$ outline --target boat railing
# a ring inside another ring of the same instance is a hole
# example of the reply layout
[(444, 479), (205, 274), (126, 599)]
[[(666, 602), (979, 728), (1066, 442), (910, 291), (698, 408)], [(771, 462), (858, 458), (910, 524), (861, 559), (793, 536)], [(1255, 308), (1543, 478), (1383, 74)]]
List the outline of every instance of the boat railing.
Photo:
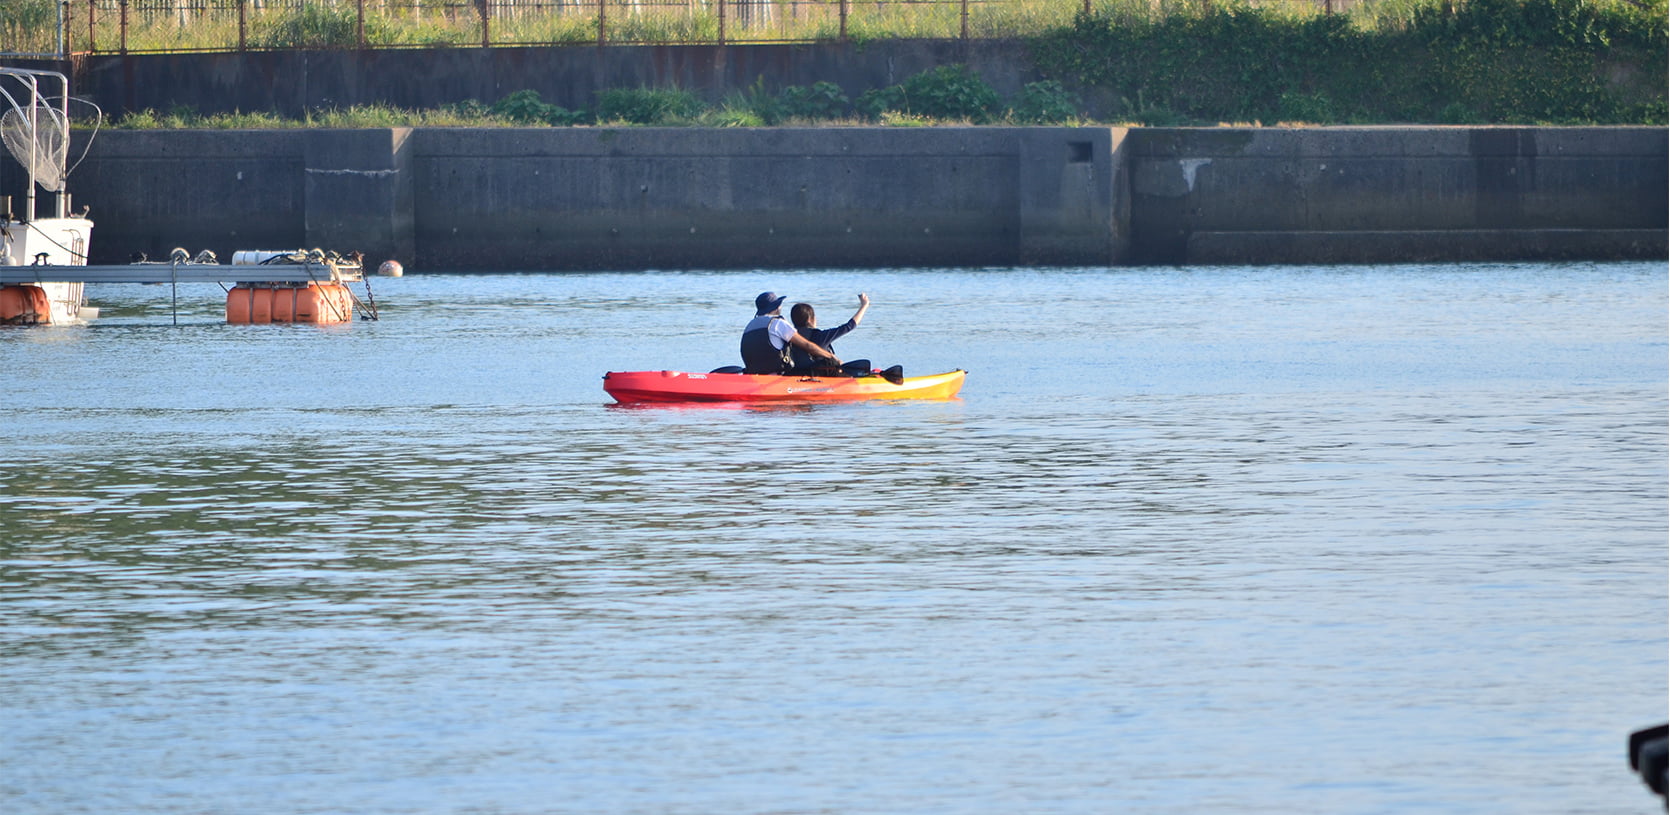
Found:
[[(25, 207), (13, 215), (25, 222), (41, 217), (37, 209), (37, 188), (56, 194), (51, 217), (69, 217), (71, 205), (66, 183), (72, 168), (69, 162), (70, 123), (69, 104), (71, 100), (68, 77), (60, 72), (36, 69), (0, 67), (0, 141), (22, 168), (27, 179)], [(75, 100), (91, 107), (96, 113), (94, 133), (102, 119), (102, 110), (87, 100)]]

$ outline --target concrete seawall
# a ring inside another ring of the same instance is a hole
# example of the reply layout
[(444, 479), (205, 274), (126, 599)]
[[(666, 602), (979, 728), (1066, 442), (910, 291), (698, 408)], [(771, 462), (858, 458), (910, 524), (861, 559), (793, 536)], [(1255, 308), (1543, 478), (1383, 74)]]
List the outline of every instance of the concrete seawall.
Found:
[(1133, 262), (1230, 263), (1452, 261), (1504, 259), (1633, 258), (1666, 257), (1666, 132), (1661, 128), (1378, 128), (1224, 129), (1149, 130), (1131, 141)]
[[(417, 270), (554, 270), (832, 266), (1214, 264), (1662, 258), (1667, 257), (1667, 138), (1663, 128), (1260, 128), (1141, 129), (1083, 128), (459, 129), (104, 132), (70, 182), (77, 204), (94, 209), (94, 262), (121, 262), (136, 250), (161, 258), (174, 246), (214, 249), (314, 247), (364, 251), (372, 262), (395, 257)], [(21, 195), (21, 173), (0, 161), (0, 192)]]

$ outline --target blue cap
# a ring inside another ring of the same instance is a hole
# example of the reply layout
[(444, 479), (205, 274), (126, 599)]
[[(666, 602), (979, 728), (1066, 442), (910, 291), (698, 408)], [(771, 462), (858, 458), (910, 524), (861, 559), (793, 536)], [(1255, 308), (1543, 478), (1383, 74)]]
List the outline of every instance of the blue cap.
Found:
[(756, 316), (769, 314), (778, 310), (787, 296), (777, 296), (772, 292), (768, 291), (760, 294), (756, 299)]

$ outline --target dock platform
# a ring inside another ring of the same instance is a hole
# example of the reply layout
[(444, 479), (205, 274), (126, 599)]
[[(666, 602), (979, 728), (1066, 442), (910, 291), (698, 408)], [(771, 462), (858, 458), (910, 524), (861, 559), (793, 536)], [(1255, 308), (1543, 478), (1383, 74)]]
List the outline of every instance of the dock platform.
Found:
[(346, 268), (329, 263), (294, 263), (248, 264), (141, 262), (121, 265), (48, 265), (0, 266), (0, 285), (32, 284), (41, 282), (166, 284), (171, 283), (317, 283), (358, 281), (362, 277), (360, 268)]

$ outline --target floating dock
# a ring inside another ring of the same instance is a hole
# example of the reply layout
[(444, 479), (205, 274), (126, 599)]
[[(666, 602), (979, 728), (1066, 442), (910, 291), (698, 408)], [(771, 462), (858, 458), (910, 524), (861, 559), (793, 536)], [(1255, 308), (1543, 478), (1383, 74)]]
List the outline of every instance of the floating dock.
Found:
[(164, 284), (175, 283), (334, 283), (361, 280), (359, 270), (342, 267), (328, 262), (316, 263), (252, 265), (245, 264), (142, 262), (122, 265), (86, 265), (0, 266), (0, 285), (37, 284), (45, 282), (116, 283)]
[[(363, 256), (313, 249), (237, 251), (226, 266), (208, 249), (193, 255), (183, 248), (172, 249), (166, 262), (152, 262), (141, 253), (126, 265), (86, 265), (93, 225), (86, 208), (72, 214), (68, 190), (69, 78), (58, 72), (0, 67), (0, 141), (24, 169), (28, 179), (22, 210), (14, 213), (11, 197), (0, 197), (0, 325), (62, 325), (95, 319), (98, 309), (86, 305), (85, 283), (174, 284), (176, 305), (178, 283), (235, 283), (226, 293), (227, 323), (338, 323), (351, 321), (358, 298), (346, 284), (363, 280)], [(36, 188), (55, 194), (48, 215), (43, 216)], [(364, 306), (368, 319), (378, 318), (368, 283)], [(399, 264), (390, 261), (382, 267), (391, 274), (399, 273)]]
[[(66, 265), (62, 264), (0, 265), (0, 324), (35, 325), (68, 322), (70, 317), (54, 316), (52, 293), (68, 288), (78, 304), (82, 302), (80, 287), (87, 283), (171, 284), (200, 283), (233, 284), (226, 294), (226, 319), (229, 324), (297, 323), (326, 324), (351, 322), (357, 304), (363, 307), (368, 320), (378, 317), (368, 284), (364, 302), (346, 284), (364, 280), (360, 261), (321, 252), (239, 252), (231, 264), (220, 264), (209, 254), (190, 260), (181, 249), (170, 262), (138, 262), (122, 265)], [(80, 305), (69, 316), (82, 321), (96, 316), (96, 310)]]

